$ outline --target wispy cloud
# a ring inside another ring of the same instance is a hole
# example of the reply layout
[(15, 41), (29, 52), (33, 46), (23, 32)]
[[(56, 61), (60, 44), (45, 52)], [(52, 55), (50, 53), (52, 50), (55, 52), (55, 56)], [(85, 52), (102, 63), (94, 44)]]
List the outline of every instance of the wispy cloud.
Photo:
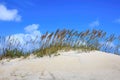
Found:
[(120, 18), (119, 18), (114, 21), (116, 23), (120, 23)]
[(98, 27), (100, 24), (98, 20), (96, 20), (92, 22), (88, 25), (93, 28), (95, 27)]
[(25, 1), (25, 4), (29, 6), (35, 6), (35, 5), (33, 1)]
[(1, 4), (0, 5), (0, 20), (5, 21), (21, 21), (21, 17), (18, 13), (18, 10), (16, 9), (8, 9), (5, 5)]

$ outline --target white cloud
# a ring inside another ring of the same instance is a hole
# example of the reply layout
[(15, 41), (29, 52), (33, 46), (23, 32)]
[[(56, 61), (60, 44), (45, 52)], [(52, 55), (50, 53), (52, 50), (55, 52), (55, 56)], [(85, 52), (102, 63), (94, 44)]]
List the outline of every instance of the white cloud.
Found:
[(117, 46), (113, 43), (115, 42), (102, 42), (99, 44), (104, 45), (110, 48), (110, 47), (115, 48)]
[[(38, 48), (39, 46), (39, 44), (38, 44), (40, 41), (41, 32), (39, 30), (39, 25), (37, 24), (31, 24), (33, 25), (29, 25), (26, 27), (24, 29), (26, 33), (22, 33), (14, 34), (9, 37), (8, 35), (6, 38), (6, 46), (7, 46), (11, 43), (12, 43), (11, 46), (11, 47), (15, 48), (13, 47), (16, 47), (18, 44), (22, 46), (19, 46), (20, 49), (20, 47), (27, 51), (29, 51), (35, 48)], [(35, 42), (35, 43), (32, 42), (36, 41)], [(36, 46), (33, 46), (34, 45)]]
[(98, 20), (92, 22), (88, 25), (93, 28), (95, 27), (98, 27), (100, 24)]
[(26, 30), (24, 31), (29, 32), (35, 31), (39, 28), (39, 24), (31, 24), (33, 25), (29, 25), (23, 29)]
[(115, 48), (115, 44), (112, 42), (107, 42), (106, 44), (107, 46)]
[(0, 5), (0, 20), (5, 21), (21, 21), (21, 17), (18, 13), (18, 10), (16, 9), (7, 9), (7, 7), (1, 4)]

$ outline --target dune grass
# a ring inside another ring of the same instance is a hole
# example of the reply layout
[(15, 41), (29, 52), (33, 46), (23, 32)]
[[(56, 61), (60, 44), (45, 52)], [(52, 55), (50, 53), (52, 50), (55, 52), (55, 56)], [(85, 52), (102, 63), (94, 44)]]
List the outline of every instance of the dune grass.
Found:
[[(5, 44), (6, 42), (7, 41), (9, 45), (6, 47), (4, 47), (0, 48), (0, 49), (2, 53), (0, 56), (0, 59), (7, 58), (14, 58), (23, 56), (26, 57), (30, 55), (31, 53), (39, 57), (47, 56), (51, 56), (53, 54), (57, 54), (57, 51), (62, 50), (68, 51), (72, 49), (74, 50), (79, 49), (83, 51), (99, 50), (101, 51), (110, 52), (119, 55), (120, 53), (120, 36), (117, 37), (113, 34), (109, 36), (107, 36), (106, 32), (105, 32), (101, 30), (95, 30), (97, 29), (83, 31), (79, 32), (79, 31), (63, 29), (63, 30), (58, 29), (54, 32), (49, 33), (47, 32), (40, 37), (36, 36), (36, 40), (30, 40), (34, 42), (32, 42), (32, 45), (35, 45), (30, 47), (33, 47), (39, 44), (39, 48), (35, 49), (30, 52), (25, 52), (24, 49), (20, 49), (18, 48), (22, 45), (19, 43), (17, 43), (17, 41), (13, 39), (12, 42), (8, 42), (11, 40), (11, 35), (6, 41), (5, 37), (0, 37), (0, 44)], [(110, 46), (115, 43), (116, 43), (115, 46)], [(28, 45), (28, 43), (27, 41), (25, 45)], [(17, 45), (18, 46), (14, 46), (13, 43)], [(39, 42), (37, 41), (39, 38)]]

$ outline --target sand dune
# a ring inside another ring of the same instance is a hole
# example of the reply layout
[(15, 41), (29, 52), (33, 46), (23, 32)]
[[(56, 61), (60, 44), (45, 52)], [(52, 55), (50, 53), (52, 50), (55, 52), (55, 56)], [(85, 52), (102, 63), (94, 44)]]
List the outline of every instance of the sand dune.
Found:
[(76, 51), (70, 51), (68, 52), (58, 52), (61, 54), (58, 56), (46, 57), (40, 58), (36, 58), (36, 57), (31, 55), (30, 57), (26, 59), (21, 59), (23, 58), (9, 60), (5, 59), (1, 61), (0, 62), (0, 80), (120, 80), (120, 56), (115, 55), (97, 51), (92, 51), (88, 53)]

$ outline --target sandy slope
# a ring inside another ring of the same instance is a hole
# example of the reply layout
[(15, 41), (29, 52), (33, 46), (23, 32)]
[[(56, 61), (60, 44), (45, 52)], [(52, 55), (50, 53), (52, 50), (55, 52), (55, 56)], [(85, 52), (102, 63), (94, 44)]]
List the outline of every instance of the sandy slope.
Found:
[(10, 60), (4, 60), (0, 61), (0, 80), (120, 80), (120, 56), (119, 56), (112, 54), (108, 54), (101, 52), (97, 51), (93, 51), (89, 53), (81, 53), (77, 51), (70, 51), (68, 52), (60, 52), (60, 54), (62, 55), (49, 58), (51, 57), (36, 58), (32, 56), (28, 59), (15, 59), (8, 61)]

